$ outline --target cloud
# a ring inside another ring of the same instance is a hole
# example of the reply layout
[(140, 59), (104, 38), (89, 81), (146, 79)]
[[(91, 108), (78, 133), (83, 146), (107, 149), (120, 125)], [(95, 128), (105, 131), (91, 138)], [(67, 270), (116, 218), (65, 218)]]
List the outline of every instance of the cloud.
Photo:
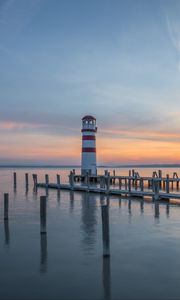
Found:
[(170, 20), (170, 19), (167, 15), (167, 23), (169, 35), (172, 42), (175, 48), (180, 52), (180, 21), (174, 20)]

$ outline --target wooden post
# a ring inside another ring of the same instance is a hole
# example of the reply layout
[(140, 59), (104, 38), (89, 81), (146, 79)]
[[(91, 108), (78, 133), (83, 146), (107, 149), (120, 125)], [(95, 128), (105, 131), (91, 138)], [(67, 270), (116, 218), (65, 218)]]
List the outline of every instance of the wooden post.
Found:
[(109, 229), (109, 206), (107, 205), (103, 205), (101, 206), (102, 220), (102, 228), (103, 244), (103, 256), (105, 257), (109, 257), (110, 255), (110, 246)]
[(28, 173), (26, 173), (25, 176), (25, 183), (26, 189), (28, 189), (29, 183), (28, 177)]
[(46, 188), (48, 188), (49, 182), (49, 175), (47, 173), (45, 176), (45, 180)]
[[(114, 169), (113, 172), (113, 176), (116, 176), (115, 171)], [(115, 177), (113, 180), (113, 184), (115, 184)]]
[(34, 189), (36, 187), (37, 183), (37, 174), (32, 174), (34, 185)]
[(103, 280), (103, 298), (101, 299), (111, 299), (111, 270), (110, 261), (110, 257), (103, 257), (103, 268), (102, 272), (103, 272), (102, 276)]
[(110, 174), (108, 171), (108, 175), (106, 177), (106, 192), (108, 195), (110, 188)]
[(163, 188), (165, 191), (166, 182), (167, 181), (163, 180)]
[(125, 178), (125, 190), (127, 190), (127, 178)]
[(160, 190), (162, 186), (162, 170), (158, 170), (158, 177), (160, 178), (159, 185)]
[[(135, 170), (133, 168), (132, 173), (132, 177), (135, 177)], [(133, 188), (134, 186), (134, 178), (133, 180), (132, 184), (133, 182)]]
[(4, 227), (5, 241), (5, 245), (8, 246), (9, 246), (10, 240), (10, 234), (9, 227), (9, 223), (7, 219), (5, 220), (4, 218)]
[(122, 181), (120, 177), (119, 179), (119, 187), (120, 191), (122, 187)]
[(14, 188), (16, 189), (17, 184), (17, 180), (15, 179), (17, 179), (16, 174), (16, 172), (13, 173), (14, 183)]
[(157, 200), (159, 200), (159, 183), (158, 179), (153, 178), (153, 184), (154, 198), (155, 202)]
[(137, 190), (137, 174), (135, 174), (135, 190)]
[(8, 214), (9, 200), (9, 194), (8, 193), (4, 193), (4, 220), (8, 220)]
[(131, 178), (129, 176), (128, 181), (128, 191), (131, 192)]
[(179, 188), (179, 178), (177, 181), (177, 186), (176, 186), (178, 190)]
[(41, 224), (40, 233), (42, 234), (46, 234), (46, 196), (40, 196), (40, 220)]
[(100, 180), (100, 188), (104, 188), (104, 184), (103, 179), (104, 179), (101, 175)]
[(143, 191), (144, 191), (144, 183), (143, 178), (140, 178), (140, 190)]
[(131, 177), (131, 170), (129, 170), (129, 177)]
[(57, 180), (58, 190), (60, 187), (60, 176), (61, 175), (57, 174)]
[[(71, 190), (75, 189), (74, 188), (74, 175), (72, 171), (70, 171), (69, 179)], [(85, 178), (86, 180), (86, 175)]]
[(167, 174), (166, 177), (166, 193), (169, 193), (169, 174)]

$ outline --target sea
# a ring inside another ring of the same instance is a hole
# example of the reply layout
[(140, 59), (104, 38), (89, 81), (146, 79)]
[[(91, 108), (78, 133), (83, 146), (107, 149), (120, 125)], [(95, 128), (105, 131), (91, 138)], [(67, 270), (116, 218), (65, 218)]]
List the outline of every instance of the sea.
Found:
[[(45, 174), (49, 174), (49, 182), (56, 182), (56, 174), (60, 174), (62, 183), (67, 183), (71, 168), (41, 167), (32, 168), (10, 167), (6, 168), (2, 167), (0, 171), (0, 299), (58, 299), (62, 300), (91, 299), (180, 299), (180, 204), (160, 203), (156, 204), (151, 201), (143, 201), (137, 198), (127, 198), (114, 195), (109, 197), (109, 221), (110, 257), (103, 257), (101, 202), (100, 194), (49, 189), (47, 194), (43, 188), (33, 189), (32, 173), (38, 174), (38, 182), (45, 182)], [(47, 234), (40, 234), (40, 199), (41, 195), (47, 195)], [(9, 221), (4, 221), (4, 193), (9, 193)], [(157, 168), (137, 168), (138, 173), (142, 176), (151, 176), (153, 171), (157, 171)], [(180, 168), (161, 168), (164, 176), (168, 173), (171, 177), (175, 171), (180, 176)], [(130, 168), (114, 168), (117, 175), (128, 175)], [(29, 173), (29, 189), (25, 188), (25, 173)], [(17, 172), (17, 186), (14, 190), (13, 181), (13, 172)], [(104, 174), (104, 168), (98, 168), (98, 174)], [(76, 174), (80, 173), (80, 169), (76, 169)]]

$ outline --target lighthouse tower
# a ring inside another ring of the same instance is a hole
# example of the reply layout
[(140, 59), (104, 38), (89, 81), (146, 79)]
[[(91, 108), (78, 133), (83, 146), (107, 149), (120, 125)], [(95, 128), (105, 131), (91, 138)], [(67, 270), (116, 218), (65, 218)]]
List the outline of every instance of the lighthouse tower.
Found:
[(91, 115), (87, 115), (82, 118), (82, 131), (81, 129), (82, 135), (82, 156), (81, 171), (81, 175), (85, 175), (88, 171), (89, 175), (95, 175), (97, 174), (96, 159), (96, 137), (95, 135), (97, 131), (96, 123), (96, 119), (92, 116)]

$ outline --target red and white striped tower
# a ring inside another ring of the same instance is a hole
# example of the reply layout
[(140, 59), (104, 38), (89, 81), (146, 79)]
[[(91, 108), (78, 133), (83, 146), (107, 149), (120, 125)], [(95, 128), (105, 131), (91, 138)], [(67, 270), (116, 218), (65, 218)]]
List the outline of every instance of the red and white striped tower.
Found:
[(95, 175), (97, 174), (96, 157), (96, 137), (95, 135), (97, 131), (96, 123), (96, 119), (92, 116), (91, 115), (87, 115), (82, 118), (82, 154), (81, 171), (81, 175), (85, 175), (88, 171), (89, 175)]

